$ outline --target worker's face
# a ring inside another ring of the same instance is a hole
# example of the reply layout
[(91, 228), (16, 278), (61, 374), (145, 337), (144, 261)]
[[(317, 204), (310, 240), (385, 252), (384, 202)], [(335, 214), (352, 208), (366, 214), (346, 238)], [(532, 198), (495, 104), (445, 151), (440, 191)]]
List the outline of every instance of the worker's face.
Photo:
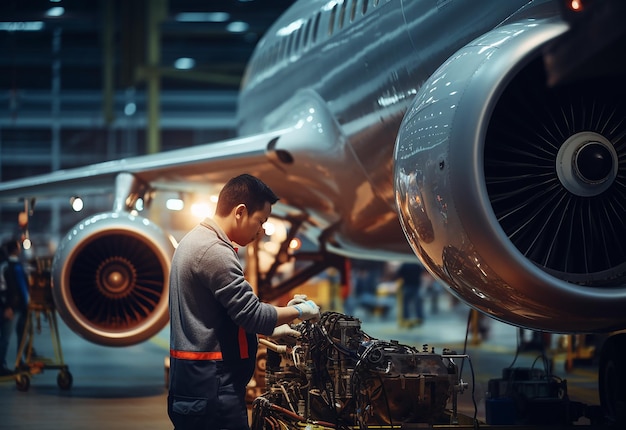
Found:
[(240, 205), (243, 207), (238, 210), (239, 220), (236, 238), (233, 238), (235, 242), (241, 246), (244, 246), (252, 242), (263, 233), (263, 225), (267, 220), (271, 212), (271, 204), (267, 201), (263, 209), (250, 214), (245, 205)]

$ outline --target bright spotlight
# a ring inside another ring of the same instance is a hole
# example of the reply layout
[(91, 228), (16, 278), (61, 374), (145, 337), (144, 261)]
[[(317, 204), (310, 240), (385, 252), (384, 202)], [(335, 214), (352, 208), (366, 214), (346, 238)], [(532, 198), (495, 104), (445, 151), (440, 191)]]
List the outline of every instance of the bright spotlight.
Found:
[(166, 207), (168, 210), (175, 211), (181, 211), (184, 207), (184, 203), (182, 199), (178, 199), (172, 198), (173, 199), (168, 199), (166, 202)]
[(46, 13), (46, 15), (50, 17), (58, 17), (62, 16), (65, 12), (65, 9), (62, 7), (51, 7)]
[(144, 201), (142, 198), (138, 198), (136, 202), (135, 203), (135, 209), (138, 211), (143, 211), (144, 209)]
[(208, 217), (213, 217), (215, 213), (215, 207), (210, 205), (206, 203), (200, 202), (202, 203), (196, 203), (192, 204), (191, 209), (191, 213), (196, 217), (202, 219)]
[(290, 241), (289, 245), (289, 249), (292, 250), (296, 250), (300, 249), (301, 245), (301, 243), (300, 239), (296, 238), (294, 238)]
[(267, 236), (270, 236), (274, 234), (276, 230), (276, 226), (270, 221), (266, 221), (262, 226)]
[(83, 209), (84, 205), (83, 200), (79, 197), (75, 196), (70, 199), (70, 203), (72, 208), (75, 212), (79, 212)]

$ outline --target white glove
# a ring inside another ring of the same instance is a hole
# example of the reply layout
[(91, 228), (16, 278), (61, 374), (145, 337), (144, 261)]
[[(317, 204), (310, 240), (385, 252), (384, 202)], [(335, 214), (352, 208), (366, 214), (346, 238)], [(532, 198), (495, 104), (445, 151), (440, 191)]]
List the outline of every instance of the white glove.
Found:
[(278, 338), (286, 337), (287, 336), (297, 338), (301, 336), (300, 332), (291, 328), (288, 324), (283, 324), (276, 327), (273, 332), (269, 337), (273, 339)]
[(303, 294), (295, 294), (293, 298), (288, 303), (289, 306), (292, 306), (300, 303), (304, 303), (307, 299), (307, 295)]
[(299, 312), (298, 318), (304, 321), (306, 320), (310, 320), (313, 322), (319, 321), (321, 317), (320, 312), (320, 308), (316, 303), (311, 300), (307, 300), (292, 306), (294, 306)]

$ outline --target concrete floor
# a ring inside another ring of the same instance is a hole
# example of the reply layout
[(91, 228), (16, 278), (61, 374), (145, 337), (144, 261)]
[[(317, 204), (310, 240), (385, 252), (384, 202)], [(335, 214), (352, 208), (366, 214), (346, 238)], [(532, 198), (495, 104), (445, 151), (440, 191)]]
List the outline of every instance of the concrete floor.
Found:
[[(166, 411), (166, 392), (164, 380), (164, 360), (168, 353), (169, 330), (165, 329), (151, 340), (137, 346), (118, 348), (102, 347), (89, 343), (73, 333), (59, 320), (61, 343), (65, 361), (73, 377), (73, 386), (68, 390), (61, 390), (57, 384), (57, 370), (45, 369), (42, 374), (32, 375), (30, 387), (26, 392), (18, 391), (14, 379), (0, 380), (0, 429), (70, 430), (101, 430), (172, 429)], [(445, 347), (462, 353), (469, 310), (463, 305), (451, 307), (447, 297), (443, 297), (440, 312), (436, 314), (426, 313), (425, 321), (421, 325), (410, 328), (400, 327), (393, 311), (386, 317), (366, 315), (361, 309), (354, 313), (363, 320), (362, 330), (381, 340), (397, 340), (401, 343), (416, 346), (427, 344), (438, 352)], [(485, 397), (488, 379), (501, 377), (502, 369), (513, 364), (517, 341), (517, 328), (491, 320), (490, 337), (477, 346), (470, 345), (468, 350), (476, 378), (473, 382), (469, 365), (464, 365), (463, 380), (470, 383), (470, 389), (460, 396), (460, 412), (470, 416), (474, 414), (472, 390), (477, 407), (477, 418), (485, 420)], [(574, 368), (571, 373), (565, 374), (562, 355), (555, 358), (555, 374), (567, 380), (570, 399), (589, 404), (598, 404), (596, 368)], [(49, 327), (44, 323), (35, 340), (35, 348), (42, 356), (52, 356), (52, 345)], [(537, 352), (524, 352), (515, 359), (515, 366), (536, 366)], [(16, 346), (11, 344), (10, 353), (16, 350)]]

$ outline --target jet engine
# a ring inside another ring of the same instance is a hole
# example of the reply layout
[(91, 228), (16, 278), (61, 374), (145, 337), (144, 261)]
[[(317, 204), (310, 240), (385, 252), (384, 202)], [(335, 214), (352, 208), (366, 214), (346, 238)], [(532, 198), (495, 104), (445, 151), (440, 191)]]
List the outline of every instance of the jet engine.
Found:
[(503, 321), (531, 329), (559, 332), (600, 332), (626, 328), (626, 222), (626, 79), (609, 75), (548, 87), (541, 50), (567, 28), (559, 19), (531, 20), (501, 26), (459, 50), (424, 83), (403, 120), (394, 153), (394, 187), (401, 223), (414, 252), (434, 275), (444, 281), (452, 292), (475, 308)]
[(168, 322), (168, 279), (171, 258), (174, 246), (169, 237), (152, 222), (144, 218), (121, 211), (95, 215), (74, 226), (61, 242), (54, 257), (52, 265), (52, 292), (55, 304), (60, 316), (73, 331), (94, 343), (107, 346), (126, 346), (145, 341), (162, 329)]
[[(383, 341), (371, 337), (361, 330), (360, 321), (354, 317), (334, 312), (325, 312), (318, 323), (303, 322), (294, 328), (302, 333), (298, 340), (285, 340), (285, 344), (277, 344), (261, 339), (262, 343), (268, 346), (265, 368), (266, 374), (266, 392), (254, 400), (252, 408), (252, 430), (287, 429), (301, 429), (313, 424), (317, 429), (396, 428), (415, 425), (456, 423), (458, 419), (456, 408), (457, 395), (468, 386), (460, 380), (455, 359), (469, 358), (446, 350), (440, 355), (425, 345), (422, 350), (393, 341)], [(452, 410), (445, 409), (449, 400), (453, 405)]]

